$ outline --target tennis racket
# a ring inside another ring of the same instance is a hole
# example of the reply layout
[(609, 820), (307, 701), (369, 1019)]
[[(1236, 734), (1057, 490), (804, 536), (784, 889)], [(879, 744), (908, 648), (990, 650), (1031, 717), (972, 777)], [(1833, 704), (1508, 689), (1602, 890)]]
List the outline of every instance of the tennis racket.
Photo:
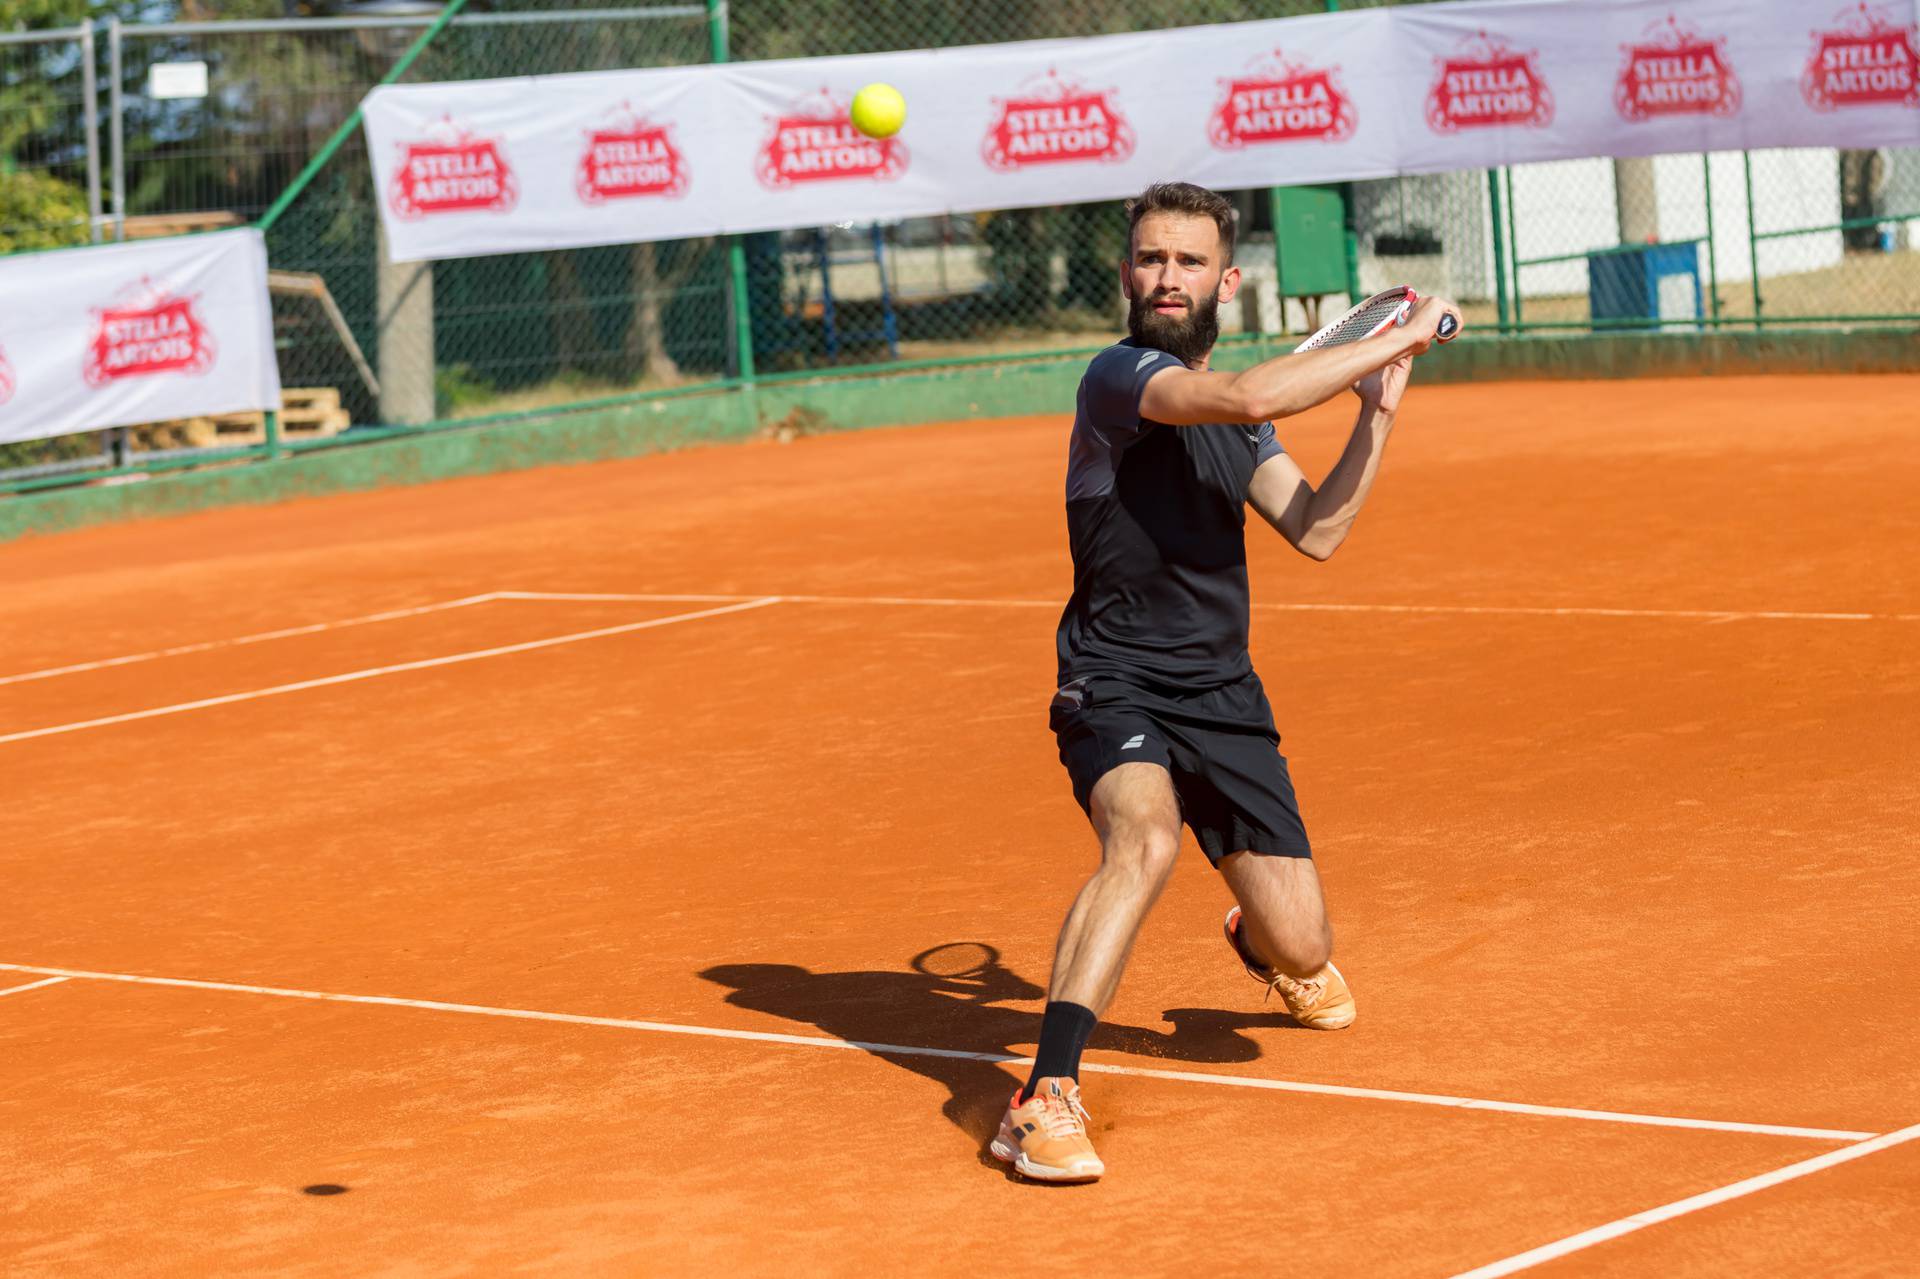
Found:
[[(1366, 339), (1405, 322), (1418, 298), (1417, 292), (1406, 286), (1397, 286), (1366, 299), (1317, 331), (1294, 349), (1296, 353), (1342, 345)], [(1442, 342), (1450, 340), (1459, 328), (1453, 314), (1442, 317), (1436, 336)]]

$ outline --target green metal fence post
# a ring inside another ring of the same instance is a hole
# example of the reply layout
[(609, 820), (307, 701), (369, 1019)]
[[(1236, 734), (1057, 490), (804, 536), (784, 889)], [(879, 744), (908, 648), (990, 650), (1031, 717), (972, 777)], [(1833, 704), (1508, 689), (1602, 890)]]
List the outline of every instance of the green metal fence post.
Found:
[(1487, 173), (1490, 207), (1490, 220), (1492, 236), (1493, 268), (1498, 331), (1504, 335), (1509, 330), (1510, 316), (1506, 271), (1507, 248), (1504, 236), (1502, 195), (1497, 170), (1489, 169)]
[(1718, 295), (1717, 254), (1715, 243), (1713, 203), (1711, 176), (1711, 153), (1703, 153), (1703, 183), (1706, 214), (1706, 234), (1708, 254), (1710, 304), (1710, 312), (1714, 331), (1718, 332), (1720, 320), (1720, 301)]
[(279, 410), (269, 409), (265, 415), (265, 456), (269, 459), (277, 459), (283, 455), (280, 416)]
[[(730, 301), (733, 318), (736, 358), (736, 375), (746, 387), (750, 397), (756, 372), (753, 346), (751, 297), (744, 245), (740, 236), (728, 237)], [(728, 62), (728, 0), (705, 0), (712, 63)]]
[(1507, 243), (1512, 275), (1511, 305), (1513, 326), (1517, 331), (1523, 324), (1523, 298), (1520, 275), (1520, 254), (1517, 229), (1517, 202), (1514, 197), (1511, 166), (1502, 169), (1504, 175), (1508, 225)]
[(1353, 192), (1353, 183), (1340, 183), (1340, 192), (1343, 208), (1342, 213), (1343, 235), (1348, 294), (1351, 302), (1357, 304), (1365, 295), (1361, 292), (1358, 253), (1358, 239), (1354, 216), (1355, 204)]
[(1742, 151), (1747, 219), (1749, 238), (1750, 260), (1754, 328), (1758, 331), (1762, 326), (1762, 298), (1758, 251), (1757, 222), (1754, 205), (1751, 160), (1750, 152)]

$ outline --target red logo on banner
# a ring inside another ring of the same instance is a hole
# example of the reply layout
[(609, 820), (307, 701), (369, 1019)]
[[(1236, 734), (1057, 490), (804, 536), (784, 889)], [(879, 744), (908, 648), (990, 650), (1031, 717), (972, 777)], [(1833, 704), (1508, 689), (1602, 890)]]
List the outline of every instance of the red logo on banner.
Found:
[(910, 155), (897, 136), (884, 139), (871, 138), (854, 128), (848, 117), (849, 101), (825, 89), (796, 103), (787, 114), (774, 118), (756, 159), (756, 176), (763, 185), (779, 190), (799, 183), (850, 179), (889, 180), (899, 177), (907, 168)]
[(685, 194), (691, 181), (685, 157), (671, 139), (668, 125), (654, 125), (634, 115), (624, 103), (620, 109), (622, 120), (612, 128), (590, 131), (576, 171), (576, 193), (583, 202), (594, 205), (608, 200), (652, 196), (679, 197)]
[(1529, 126), (1545, 127), (1553, 121), (1554, 107), (1551, 93), (1536, 64), (1537, 51), (1517, 52), (1498, 37), (1481, 32), (1462, 41), (1459, 56), (1436, 59), (1437, 75), (1426, 102), (1427, 123), (1435, 132), (1450, 133), (1464, 128)]
[(1353, 134), (1357, 119), (1354, 104), (1339, 83), (1339, 67), (1316, 69), (1303, 64), (1287, 62), (1279, 49), (1253, 61), (1244, 77), (1222, 82), (1225, 88), (1209, 122), (1209, 138), (1218, 149), (1237, 149), (1249, 144), (1301, 140), (1341, 141)]
[(98, 388), (118, 379), (174, 372), (200, 374), (212, 367), (216, 356), (212, 337), (195, 310), (195, 297), (171, 295), (147, 279), (120, 291), (126, 304), (93, 309), (93, 333), (84, 355), (83, 376), (88, 384)]
[(7, 359), (4, 348), (0, 348), (0, 406), (12, 398), (16, 388), (16, 382), (12, 367)]
[(1804, 99), (1815, 109), (1827, 111), (1842, 107), (1889, 104), (1920, 108), (1920, 43), (1914, 26), (1898, 27), (1888, 11), (1861, 3), (1836, 15), (1837, 29), (1813, 32), (1813, 50), (1801, 81)]
[(477, 138), (447, 120), (433, 130), (439, 138), (400, 144), (403, 159), (393, 175), (389, 202), (395, 213), (409, 220), (437, 214), (471, 211), (508, 212), (518, 199), (518, 182), (497, 140)]
[(1007, 173), (1038, 164), (1091, 160), (1118, 164), (1134, 154), (1135, 134), (1113, 100), (1116, 90), (1097, 91), (1085, 89), (1053, 72), (1029, 84), (1022, 96), (993, 100), (996, 112), (982, 145), (982, 156), (989, 168)]
[(1677, 115), (1735, 115), (1743, 99), (1739, 82), (1726, 55), (1724, 37), (1704, 37), (1674, 16), (1649, 27), (1645, 43), (1622, 45), (1626, 60), (1616, 83), (1615, 104), (1622, 117), (1631, 122)]

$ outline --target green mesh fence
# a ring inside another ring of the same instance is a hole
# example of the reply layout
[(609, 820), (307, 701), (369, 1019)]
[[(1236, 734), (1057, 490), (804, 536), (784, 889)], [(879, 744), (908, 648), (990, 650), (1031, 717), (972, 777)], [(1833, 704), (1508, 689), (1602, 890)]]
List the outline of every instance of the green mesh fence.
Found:
[[(473, 416), (726, 378), (739, 372), (743, 330), (760, 373), (1077, 347), (1105, 342), (1123, 323), (1112, 267), (1124, 248), (1124, 219), (1114, 201), (741, 236), (745, 289), (735, 297), (730, 243), (720, 237), (383, 267), (369, 158), (356, 127), (272, 221), (267, 236), (284, 385), (333, 395), (353, 429)], [(1723, 325), (1920, 319), (1920, 151), (1801, 150), (1566, 162), (1348, 184), (1332, 191), (1352, 229), (1350, 265), (1330, 281), (1287, 280), (1275, 267), (1271, 193), (1230, 192), (1241, 217), (1242, 301), (1222, 312), (1224, 331), (1299, 332), (1348, 293), (1403, 282), (1460, 299), (1479, 334), (1621, 327), (1694, 331)], [(98, 168), (99, 234), (114, 239), (257, 222), (429, 25), (433, 4), (413, 16), (282, 20), (279, 0), (198, 5), (221, 21), (93, 26), (98, 130), (84, 127), (86, 52), (76, 31), (0, 35), (0, 252), (88, 239), (88, 155)], [(739, 0), (723, 5), (475, 0), (432, 39), (401, 79), (414, 82), (711, 62), (717, 38), (734, 61), (1100, 34), (1371, 7), (1389, 0), (890, 0)], [(0, 483), (99, 467), (108, 460), (196, 460), (207, 439), (142, 428), (0, 448)], [(152, 64), (203, 61), (217, 91), (202, 99), (158, 99), (146, 92)], [(1622, 277), (1653, 280), (1654, 305), (1622, 318), (1615, 295)], [(173, 6), (147, 4), (139, 17), (166, 16)]]

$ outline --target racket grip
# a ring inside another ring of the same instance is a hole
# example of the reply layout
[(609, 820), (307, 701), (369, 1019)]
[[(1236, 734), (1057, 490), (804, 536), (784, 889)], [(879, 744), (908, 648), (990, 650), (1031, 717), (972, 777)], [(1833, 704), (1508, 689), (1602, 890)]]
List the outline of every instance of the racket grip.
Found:
[(1457, 320), (1452, 314), (1446, 314), (1441, 319), (1436, 330), (1436, 336), (1439, 341), (1445, 342), (1453, 338), (1458, 331), (1459, 327)]

